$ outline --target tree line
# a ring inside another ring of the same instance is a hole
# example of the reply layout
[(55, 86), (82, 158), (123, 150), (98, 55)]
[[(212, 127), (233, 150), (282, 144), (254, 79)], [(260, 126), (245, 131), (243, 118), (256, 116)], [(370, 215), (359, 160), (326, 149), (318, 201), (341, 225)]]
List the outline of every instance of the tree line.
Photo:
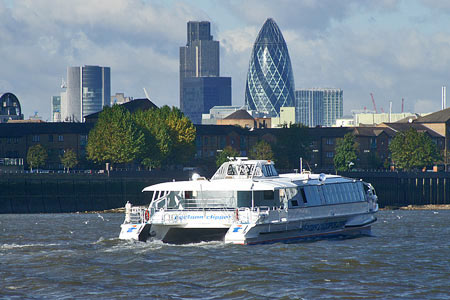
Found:
[[(99, 165), (107, 164), (111, 166), (124, 165), (132, 163), (148, 168), (152, 168), (170, 165), (183, 164), (193, 158), (195, 151), (194, 141), (196, 136), (196, 129), (192, 123), (178, 108), (165, 106), (144, 111), (140, 110), (132, 114), (122, 106), (117, 105), (110, 107), (105, 107), (101, 113), (94, 127), (89, 133), (86, 148), (86, 158), (90, 161)], [(48, 153), (42, 145), (38, 144), (28, 149), (27, 161), (31, 169), (44, 166), (48, 157)], [(71, 149), (66, 149), (60, 159), (62, 164), (68, 169), (75, 167), (78, 163), (75, 152)]]
[[(198, 164), (202, 162), (194, 162), (196, 131), (195, 127), (192, 123), (178, 108), (165, 106), (144, 111), (140, 110), (132, 114), (122, 106), (116, 105), (110, 107), (105, 107), (101, 113), (93, 129), (89, 132), (86, 150), (86, 159), (99, 165), (108, 164), (112, 166), (131, 164), (148, 168), (155, 168), (173, 165)], [(421, 169), (430, 165), (442, 162), (442, 157), (435, 144), (428, 135), (411, 128), (407, 131), (397, 133), (390, 143), (389, 148), (391, 155), (383, 162), (378, 158), (376, 153), (369, 157), (369, 164), (386, 169), (393, 165), (396, 169), (408, 170)], [(284, 128), (277, 133), (276, 141), (265, 141), (262, 136), (259, 142), (252, 147), (246, 155), (251, 159), (262, 159), (275, 161), (279, 169), (295, 169), (299, 167), (299, 157), (304, 158), (305, 167), (311, 169), (308, 163), (311, 156), (311, 140), (306, 126), (295, 124), (288, 128)], [(336, 171), (347, 171), (359, 167), (359, 147), (352, 133), (348, 133), (342, 138), (337, 140), (334, 156), (334, 163)], [(42, 167), (47, 159), (48, 155), (44, 147), (39, 144), (29, 148), (27, 161), (31, 169)], [(73, 168), (79, 163), (76, 153), (71, 149), (66, 149), (60, 157), (61, 162), (68, 171)], [(230, 157), (240, 156), (239, 152), (230, 146), (218, 151), (213, 163), (218, 167)]]
[[(414, 170), (421, 170), (428, 166), (443, 163), (443, 156), (439, 151), (436, 145), (428, 135), (423, 132), (418, 132), (412, 127), (404, 132), (398, 132), (389, 144), (390, 158), (386, 158), (385, 162), (381, 162), (376, 153), (369, 157), (369, 162), (373, 167), (387, 169), (392, 166), (393, 168), (407, 171)], [(358, 167), (358, 152), (359, 144), (355, 141), (355, 137), (352, 133), (348, 133), (342, 138), (337, 140), (334, 158), (335, 169), (338, 171), (347, 171)]]

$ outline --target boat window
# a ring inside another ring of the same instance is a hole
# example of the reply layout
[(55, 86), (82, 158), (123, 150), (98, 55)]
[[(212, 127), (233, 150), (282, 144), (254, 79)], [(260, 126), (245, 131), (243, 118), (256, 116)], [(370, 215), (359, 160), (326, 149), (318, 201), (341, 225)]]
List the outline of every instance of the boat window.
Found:
[(307, 186), (303, 189), (305, 190), (306, 198), (308, 199), (308, 203), (311, 205), (320, 205), (321, 203), (321, 202), (317, 186)]
[(303, 203), (307, 203), (308, 202), (305, 194), (304, 188), (300, 188), (300, 194), (302, 198), (303, 202)]
[(276, 170), (273, 165), (263, 165), (263, 170), (262, 170), (264, 175), (268, 177), (272, 176), (276, 176), (278, 175)]
[(236, 171), (234, 165), (231, 164), (228, 166), (227, 175), (236, 175)]
[(298, 205), (298, 201), (296, 200), (291, 200), (291, 204), (293, 207), (297, 207)]
[(185, 194), (184, 197), (186, 199), (192, 199), (193, 197), (193, 192), (191, 191), (185, 191), (184, 194)]
[(270, 190), (266, 190), (263, 192), (264, 198), (264, 200), (273, 200), (274, 198), (274, 191)]
[(364, 187), (362, 182), (361, 181), (357, 182), (357, 183), (359, 195), (359, 197), (361, 200), (362, 202), (365, 198), (364, 197)]
[(255, 171), (254, 176), (259, 176), (257, 177), (262, 176), (262, 172), (260, 167), (258, 167), (260, 166), (256, 167)]
[(324, 189), (325, 185), (320, 185), (322, 186), (317, 186), (318, 193), (319, 195), (320, 203), (323, 204), (327, 204), (327, 200), (324, 194), (325, 194), (325, 190)]

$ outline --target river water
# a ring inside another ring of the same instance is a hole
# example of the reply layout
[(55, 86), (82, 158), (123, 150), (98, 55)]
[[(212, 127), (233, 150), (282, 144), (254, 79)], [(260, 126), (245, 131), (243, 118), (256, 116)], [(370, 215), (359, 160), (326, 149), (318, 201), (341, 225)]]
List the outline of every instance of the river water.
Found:
[(285, 245), (281, 244), (251, 246), (231, 245), (215, 242), (185, 245), (167, 245), (157, 241), (147, 243), (123, 241), (117, 239), (123, 214), (66, 214), (0, 215), (0, 299), (113, 299), (117, 298), (178, 299), (401, 299), (450, 299), (450, 211), (441, 210), (405, 211), (380, 211), (370, 237), (342, 240), (326, 240)]

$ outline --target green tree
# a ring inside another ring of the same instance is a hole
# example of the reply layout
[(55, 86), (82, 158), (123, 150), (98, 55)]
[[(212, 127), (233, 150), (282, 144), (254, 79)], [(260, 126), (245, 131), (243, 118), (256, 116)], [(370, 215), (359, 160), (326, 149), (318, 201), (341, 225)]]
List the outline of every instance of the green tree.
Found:
[(75, 152), (71, 149), (66, 149), (63, 156), (60, 156), (60, 160), (64, 167), (69, 172), (71, 168), (75, 167), (78, 163), (77, 156)]
[(343, 138), (337, 139), (334, 158), (334, 163), (336, 171), (346, 171), (350, 170), (355, 163), (357, 158), (358, 145), (355, 141), (355, 136), (351, 133), (346, 133)]
[(294, 124), (289, 128), (283, 128), (277, 130), (277, 141), (273, 149), (274, 155), (274, 159), (277, 163), (277, 166), (282, 169), (291, 169), (298, 168), (299, 164), (299, 160), (301, 157), (306, 160), (309, 160), (310, 156), (310, 144), (311, 140), (308, 133), (308, 128), (300, 124)]
[(196, 129), (190, 120), (177, 108), (173, 107), (163, 106), (162, 108), (144, 111), (139, 111), (134, 114), (133, 118), (138, 125), (143, 131), (145, 135), (145, 150), (141, 158), (143, 164), (147, 166), (151, 166), (155, 167), (163, 165), (176, 164), (185, 163), (193, 158), (195, 151), (194, 141), (196, 136)]
[(86, 148), (88, 159), (98, 163), (109, 163), (113, 164), (122, 163), (129, 163), (136, 159), (142, 153), (144, 145), (144, 134), (136, 125), (133, 121), (129, 111), (119, 105), (115, 105), (112, 107), (107, 107), (100, 113), (99, 118), (95, 126), (90, 132), (88, 138), (88, 143)]
[(399, 132), (394, 138), (389, 146), (389, 150), (391, 151), (391, 158), (396, 168), (407, 170), (416, 169), (420, 169), (432, 164), (441, 159), (436, 146), (428, 135), (422, 132), (418, 132), (413, 128), (411, 128), (405, 132)]
[(228, 157), (237, 157), (239, 156), (239, 152), (231, 147), (232, 146), (227, 146), (217, 155), (216, 162), (216, 166), (219, 167), (225, 162), (229, 161)]
[(264, 160), (273, 160), (274, 154), (273, 156), (272, 148), (270, 144), (263, 140), (261, 140), (250, 149), (249, 154), (249, 158), (251, 159)]
[(38, 168), (44, 166), (48, 156), (47, 150), (42, 146), (42, 145), (38, 144), (37, 145), (30, 147), (27, 154), (27, 162), (30, 166), (31, 172), (34, 168)]

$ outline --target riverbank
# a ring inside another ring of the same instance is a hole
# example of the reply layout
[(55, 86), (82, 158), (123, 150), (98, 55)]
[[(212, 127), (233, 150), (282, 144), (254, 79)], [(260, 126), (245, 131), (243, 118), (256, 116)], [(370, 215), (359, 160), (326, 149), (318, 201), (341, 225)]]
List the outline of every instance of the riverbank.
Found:
[(450, 205), (446, 204), (441, 204), (443, 205), (411, 205), (399, 207), (395, 206), (387, 206), (379, 210), (450, 210)]

